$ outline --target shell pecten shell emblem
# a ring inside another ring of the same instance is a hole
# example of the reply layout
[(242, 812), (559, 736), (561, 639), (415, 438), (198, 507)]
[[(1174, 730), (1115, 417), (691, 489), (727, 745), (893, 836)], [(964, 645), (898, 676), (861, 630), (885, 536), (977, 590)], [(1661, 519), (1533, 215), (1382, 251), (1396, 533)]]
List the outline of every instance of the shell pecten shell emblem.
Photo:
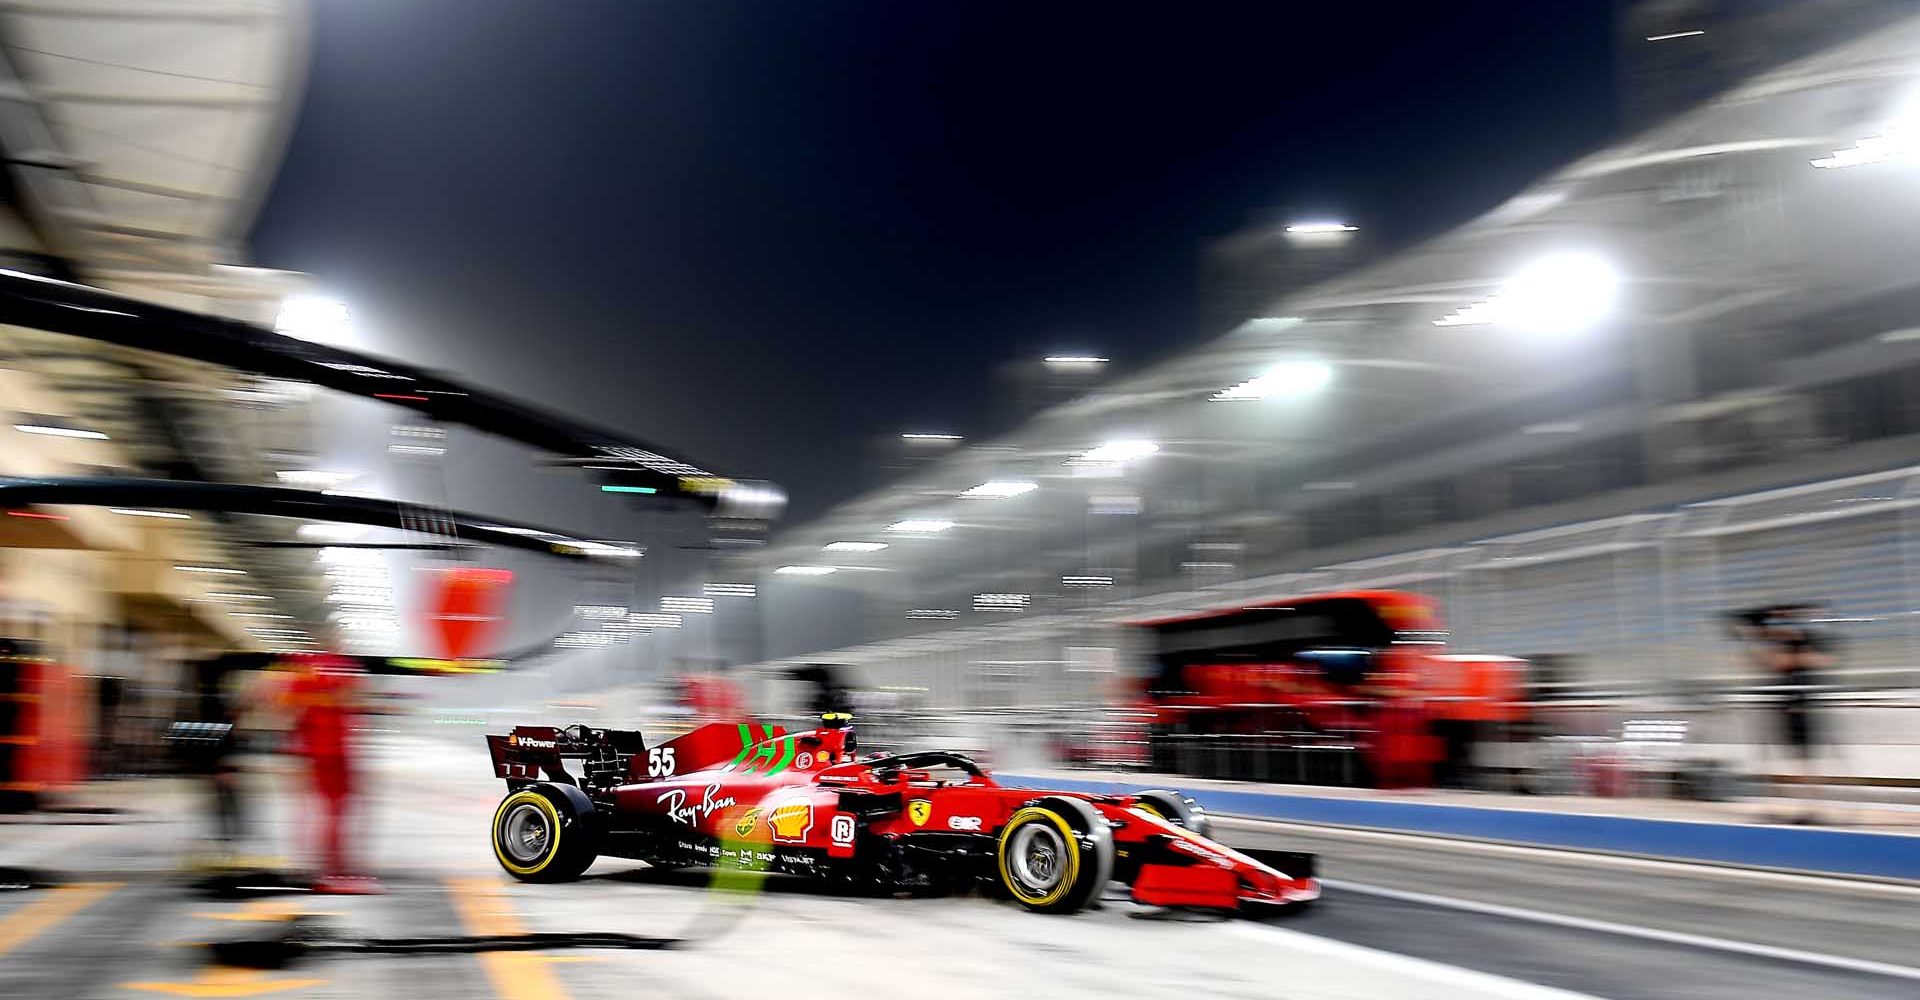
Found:
[(810, 801), (798, 800), (775, 806), (768, 815), (768, 823), (773, 831), (773, 839), (778, 841), (797, 842), (803, 841), (806, 834), (813, 826), (813, 805)]

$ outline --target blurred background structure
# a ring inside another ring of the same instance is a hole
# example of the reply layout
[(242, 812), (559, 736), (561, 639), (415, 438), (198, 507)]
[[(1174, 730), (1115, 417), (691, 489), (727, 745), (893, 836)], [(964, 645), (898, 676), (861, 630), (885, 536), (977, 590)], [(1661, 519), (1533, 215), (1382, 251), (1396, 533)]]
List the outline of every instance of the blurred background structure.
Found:
[[(1627, 134), (1455, 231), (1390, 256), (1369, 250), (1366, 232), (1340, 218), (1277, 218), (1222, 241), (1203, 264), (1214, 336), (1149, 368), (1113, 375), (1097, 350), (1040, 357), (997, 374), (1010, 412), (1039, 414), (991, 441), (915, 427), (870, 449), (890, 484), (765, 540), (756, 517), (630, 521), (654, 490), (607, 480), (594, 507), (569, 490), (524, 497), (609, 537), (644, 533), (648, 559), (580, 574), (514, 555), (495, 560), (517, 574), (503, 643), (538, 665), (443, 695), (473, 705), (627, 691), (629, 706), (661, 704), (681, 675), (727, 669), (769, 710), (801, 704), (794, 668), (837, 663), (851, 686), (941, 717), (1112, 712), (1153, 667), (1130, 622), (1342, 590), (1393, 589), (1431, 597), (1452, 651), (1552, 664), (1553, 694), (1631, 707), (1766, 685), (1724, 625), (1728, 612), (1772, 603), (1813, 601), (1842, 653), (1830, 675), (1853, 777), (1901, 777), (1920, 765), (1891, 699), (1920, 686), (1920, 589), (1911, 458), (1920, 427), (1912, 133), (1920, 129), (1919, 26), (1900, 3), (1728, 4), (1652, 1), (1624, 6), (1617, 24)], [(19, 3), (0, 15), (16, 99), (4, 104), (10, 266), (350, 349), (365, 342), (350, 309), (299, 274), (249, 266), (242, 240), (281, 152), (305, 73), (304, 11), (268, 2), (173, 10), (132, 2), (75, 8)], [(316, 556), (324, 543), (403, 544), (402, 535), (249, 516), (75, 508), (6, 518), (7, 631), (82, 674), (160, 696), (152, 670), (231, 646), (415, 655), (429, 643), (418, 571), (468, 557), (395, 549)], [(550, 446), (507, 452), (398, 397), (347, 399), (289, 379), (11, 326), (7, 329), (8, 475), (112, 474), (317, 488), (445, 505), (477, 467), (557, 461)], [(1765, 740), (1761, 713), (1733, 711), (1701, 724), (1736, 759)]]
[[(813, 660), (849, 664), (868, 685), (914, 689), (929, 707), (990, 713), (1099, 702), (1113, 675), (1141, 669), (1123, 622), (1345, 589), (1394, 587), (1434, 597), (1456, 650), (1558, 660), (1569, 692), (1648, 697), (1765, 683), (1724, 629), (1725, 612), (1772, 601), (1816, 600), (1844, 650), (1834, 683), (1884, 696), (1920, 685), (1920, 598), (1913, 521), (1920, 303), (1910, 134), (1920, 127), (1919, 26), (1899, 4), (1631, 4), (1622, 17), (1623, 83), (1636, 132), (1538, 182), (1487, 216), (1407, 252), (1361, 264), (1362, 233), (1331, 220), (1290, 220), (1234, 237), (1214, 253), (1230, 333), (1144, 372), (1094, 383), (1003, 438), (958, 446), (897, 482), (786, 531), (752, 560), (767, 673)], [(1881, 776), (1912, 775), (1920, 762), (1904, 714), (1862, 706), (1838, 733), (1861, 750), (1844, 765)], [(1718, 732), (1720, 742), (1762, 743), (1758, 716)]]
[[(550, 271), (630, 266), (506, 246), (453, 295), (528, 265), (498, 353), (443, 376), (315, 275), (261, 266), (247, 244), (300, 117), (319, 5), (293, 0), (16, 0), (0, 12), (0, 807), (0, 959), (0, 991), (31, 995), (389, 993), (423, 975), (445, 994), (566, 1000), (568, 983), (678, 995), (781, 991), (829, 966), (838, 991), (1003, 997), (1013, 982), (1059, 996), (1126, 991), (1317, 996), (1674, 996), (1888, 996), (1910, 984), (1920, 765), (1920, 33), (1920, 10), (1905, 0), (1634, 0), (1616, 8), (1619, 134), (1462, 226), (1406, 247), (1341, 214), (1264, 214), (1196, 259), (1201, 307), (1179, 350), (1136, 366), (1084, 328), (976, 376), (982, 398), (953, 408), (1011, 429), (920, 423), (871, 439), (839, 479), (879, 486), (784, 525), (781, 487), (708, 468), (633, 427), (586, 423), (579, 357), (637, 396), (621, 350), (671, 323), (627, 317), (634, 291), (605, 287), (616, 322), (568, 342), (540, 296)], [(707, 876), (611, 863), (577, 886), (508, 887), (477, 837), (500, 790), (480, 739), (521, 724), (639, 729), (602, 777), (702, 720), (785, 722), (851, 710), (863, 752), (946, 747), (978, 754), (1009, 785), (1095, 793), (1150, 784), (1193, 793), (1233, 845), (1322, 852), (1328, 903), (1291, 926), (1157, 927), (1119, 900), (1050, 937), (1007, 932), (994, 902), (758, 896), (696, 948), (609, 954), (560, 975), (523, 938), (528, 927), (708, 934)], [(294, 868), (313, 812), (299, 764), (334, 818), (328, 871), (292, 889), (391, 894), (325, 915), (360, 936), (446, 925), (469, 936), (414, 964), (343, 960), (293, 979), (205, 964), (177, 938), (218, 923), (285, 923), (294, 907), (188, 899), (176, 872), (217, 835), (226, 867), (194, 892), (253, 891), (256, 868)], [(830, 456), (808, 416), (872, 402), (826, 349), (792, 384), (845, 390), (768, 398), (786, 373), (688, 387), (699, 421)], [(534, 370), (562, 389), (516, 399), (477, 377), (484, 368)], [(657, 347), (733, 355), (790, 333), (772, 328)], [(668, 281), (717, 261), (658, 239)], [(567, 192), (565, 225), (631, 234)], [(486, 120), (482, 149), (555, 154)], [(706, 150), (674, 160), (659, 190), (688, 183)], [(457, 247), (432, 247), (438, 278), (470, 266)], [(88, 502), (80, 487), (155, 498), (125, 507)], [(461, 25), (431, 25), (461, 64)], [(618, 335), (604, 353), (558, 347)], [(426, 115), (406, 138), (439, 142)]]
[[(304, 26), (276, 4), (174, 10), (132, 2), (89, 5), (10, 5), (0, 16), (0, 65), (8, 95), (0, 110), (0, 144), (8, 163), (3, 214), (5, 267), (15, 272), (94, 284), (164, 304), (271, 325), (284, 298), (301, 290), (300, 276), (247, 269), (240, 247), (274, 171), (304, 75)], [(271, 529), (172, 512), (61, 508), (6, 512), (0, 561), (3, 631), (33, 655), (102, 681), (100, 694), (134, 743), (157, 744), (158, 728), (176, 716), (184, 660), (237, 645), (306, 645), (291, 632), (250, 633), (249, 628), (299, 619), (319, 638), (324, 592), (310, 560), (249, 546)], [(0, 473), (9, 476), (136, 475), (255, 482), (272, 479), (273, 454), (301, 449), (299, 393), (212, 367), (8, 326), (0, 336), (6, 446), (0, 449)], [(270, 590), (277, 599), (271, 612), (216, 594)]]

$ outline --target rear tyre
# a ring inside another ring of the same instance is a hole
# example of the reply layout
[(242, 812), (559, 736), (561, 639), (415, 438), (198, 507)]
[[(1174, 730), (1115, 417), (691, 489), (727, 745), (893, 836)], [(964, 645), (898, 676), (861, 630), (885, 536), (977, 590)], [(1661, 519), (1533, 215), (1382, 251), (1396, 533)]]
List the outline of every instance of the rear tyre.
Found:
[(1047, 797), (1018, 810), (1001, 831), (995, 852), (1000, 885), (1013, 899), (1030, 910), (1043, 913), (1073, 913), (1095, 900), (1111, 877), (1115, 853), (1110, 829), (1105, 819), (1087, 803), (1078, 799)]
[(505, 871), (520, 881), (542, 883), (572, 880), (582, 874), (597, 858), (600, 837), (592, 814), (582, 815), (565, 796), (548, 793), (536, 786), (509, 793), (497, 809), (492, 824), (492, 841), (496, 859)]
[(1205, 810), (1190, 797), (1170, 790), (1148, 790), (1135, 794), (1135, 808), (1142, 809), (1159, 818), (1203, 837), (1211, 837), (1211, 822)]

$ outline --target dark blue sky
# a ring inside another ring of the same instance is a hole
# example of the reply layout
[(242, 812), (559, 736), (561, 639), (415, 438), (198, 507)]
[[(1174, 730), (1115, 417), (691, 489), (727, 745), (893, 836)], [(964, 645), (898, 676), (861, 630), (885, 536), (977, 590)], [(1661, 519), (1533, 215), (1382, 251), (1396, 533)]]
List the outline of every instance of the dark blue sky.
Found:
[(736, 472), (785, 482), (802, 516), (862, 488), (861, 451), (872, 436), (917, 427), (992, 432), (992, 369), (1010, 360), (1088, 348), (1134, 365), (1217, 335), (1196, 325), (1199, 260), (1207, 244), (1260, 217), (1331, 213), (1356, 220), (1379, 245), (1399, 246), (1468, 218), (1607, 137), (1613, 118), (1610, 0), (1412, 3), (854, 2), (333, 0), (315, 5), (314, 63), (287, 159), (254, 236), (260, 262), (310, 271), (353, 304), (377, 348), (660, 441)]

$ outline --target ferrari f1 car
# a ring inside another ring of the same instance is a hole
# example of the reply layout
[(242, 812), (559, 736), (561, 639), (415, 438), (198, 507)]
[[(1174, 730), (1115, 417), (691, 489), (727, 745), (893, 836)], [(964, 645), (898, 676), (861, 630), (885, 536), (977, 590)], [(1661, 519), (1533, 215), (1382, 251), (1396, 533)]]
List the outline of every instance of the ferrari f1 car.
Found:
[(1167, 791), (1104, 795), (1002, 787), (969, 757), (944, 750), (858, 756), (854, 731), (846, 716), (826, 716), (820, 729), (796, 733), (753, 723), (711, 723), (657, 745), (648, 745), (639, 732), (589, 728), (517, 727), (505, 736), (487, 736), (495, 772), (510, 788), (493, 815), (491, 835), (496, 858), (506, 873), (526, 882), (554, 882), (577, 878), (601, 855), (640, 860), (660, 868), (731, 867), (815, 877), (883, 891), (982, 891), (1006, 895), (1032, 911), (1071, 913), (1097, 899), (1110, 880), (1128, 885), (1134, 901), (1153, 906), (1235, 909), (1245, 906), (1295, 907), (1319, 896), (1313, 854), (1232, 849), (1208, 838), (1208, 817), (1189, 798)]

